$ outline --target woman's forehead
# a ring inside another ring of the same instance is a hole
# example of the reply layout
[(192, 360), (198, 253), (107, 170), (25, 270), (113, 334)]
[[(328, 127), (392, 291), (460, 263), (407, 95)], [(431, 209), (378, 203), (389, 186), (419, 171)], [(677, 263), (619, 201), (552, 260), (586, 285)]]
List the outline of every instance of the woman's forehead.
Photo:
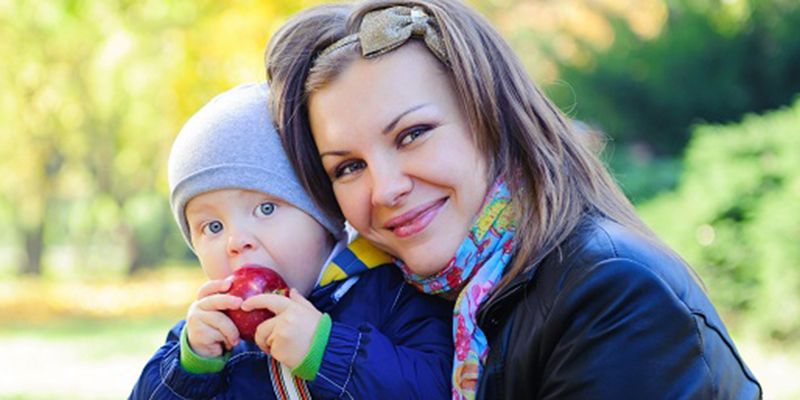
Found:
[(324, 131), (336, 131), (352, 129), (354, 125), (369, 125), (371, 129), (381, 130), (402, 114), (412, 110), (434, 107), (444, 101), (449, 101), (445, 97), (453, 94), (447, 75), (442, 74), (438, 66), (439, 62), (423, 45), (411, 42), (393, 51), (373, 59), (359, 59), (350, 65), (334, 80), (311, 95), (309, 101), (309, 110), (312, 121), (312, 128), (318, 128)]

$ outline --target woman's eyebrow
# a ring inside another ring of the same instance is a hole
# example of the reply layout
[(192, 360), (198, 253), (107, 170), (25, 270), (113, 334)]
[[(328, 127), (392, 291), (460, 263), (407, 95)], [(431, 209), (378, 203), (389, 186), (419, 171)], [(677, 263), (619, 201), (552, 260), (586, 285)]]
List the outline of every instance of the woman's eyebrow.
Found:
[(347, 151), (330, 151), (326, 152), (320, 153), (320, 159), (326, 156), (345, 156), (349, 154), (349, 152)]
[[(399, 121), (405, 116), (411, 113), (430, 105), (430, 103), (423, 103), (411, 107), (405, 111), (401, 113), (396, 117), (381, 131), (385, 135), (392, 131)], [(329, 151), (320, 153), (320, 158), (327, 156), (345, 156), (349, 154), (349, 151)]]
[(382, 132), (384, 135), (388, 133), (393, 130), (396, 125), (402, 118), (408, 114), (418, 110), (425, 107), (429, 105), (429, 103), (424, 103), (412, 107), (405, 111), (401, 113), (396, 117), (384, 128)]

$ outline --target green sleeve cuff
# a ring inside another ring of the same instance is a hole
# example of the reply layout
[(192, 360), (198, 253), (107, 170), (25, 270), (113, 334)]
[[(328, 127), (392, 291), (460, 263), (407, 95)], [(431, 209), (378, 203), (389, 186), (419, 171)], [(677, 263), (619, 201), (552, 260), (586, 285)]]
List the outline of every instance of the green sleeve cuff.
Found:
[(291, 370), (293, 374), (305, 380), (309, 381), (314, 380), (321, 365), (324, 353), (327, 346), (332, 326), (332, 320), (327, 313), (322, 315), (317, 327), (309, 350), (301, 363)]
[(225, 352), (223, 356), (209, 358), (198, 355), (192, 350), (189, 344), (187, 331), (185, 325), (181, 332), (180, 341), (180, 363), (182, 368), (188, 372), (195, 374), (202, 374), (217, 373), (223, 370), (226, 363), (230, 357), (230, 352)]

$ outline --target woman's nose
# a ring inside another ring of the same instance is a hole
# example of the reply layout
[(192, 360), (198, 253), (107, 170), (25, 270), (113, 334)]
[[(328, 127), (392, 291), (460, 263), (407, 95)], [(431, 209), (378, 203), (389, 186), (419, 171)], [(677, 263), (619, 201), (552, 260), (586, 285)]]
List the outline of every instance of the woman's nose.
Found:
[(377, 206), (394, 207), (401, 205), (406, 197), (413, 187), (413, 181), (410, 176), (404, 173), (402, 168), (398, 165), (387, 163), (389, 165), (378, 165), (370, 164), (370, 172), (372, 183), (372, 203)]

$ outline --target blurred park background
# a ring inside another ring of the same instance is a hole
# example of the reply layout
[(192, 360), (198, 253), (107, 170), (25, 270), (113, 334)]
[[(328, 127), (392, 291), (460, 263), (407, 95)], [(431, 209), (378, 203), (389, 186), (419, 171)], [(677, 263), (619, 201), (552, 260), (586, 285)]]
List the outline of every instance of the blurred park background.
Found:
[[(0, 325), (0, 399), (98, 399), (126, 397), (146, 361), (163, 340), (169, 327), (183, 315), (204, 277), (180, 236), (168, 207), (165, 165), (172, 139), (187, 118), (214, 95), (243, 81), (264, 81), (263, 50), (270, 35), (294, 12), (318, 2), (307, 0), (218, 1), (210, 0), (42, 0), (0, 0), (0, 141)], [(587, 131), (602, 136), (603, 156), (648, 223), (700, 273), (747, 362), (761, 381), (768, 399), (800, 399), (800, 170), (800, 1), (788, 0), (471, 0), (509, 40), (535, 78), (569, 116), (584, 123)]]

